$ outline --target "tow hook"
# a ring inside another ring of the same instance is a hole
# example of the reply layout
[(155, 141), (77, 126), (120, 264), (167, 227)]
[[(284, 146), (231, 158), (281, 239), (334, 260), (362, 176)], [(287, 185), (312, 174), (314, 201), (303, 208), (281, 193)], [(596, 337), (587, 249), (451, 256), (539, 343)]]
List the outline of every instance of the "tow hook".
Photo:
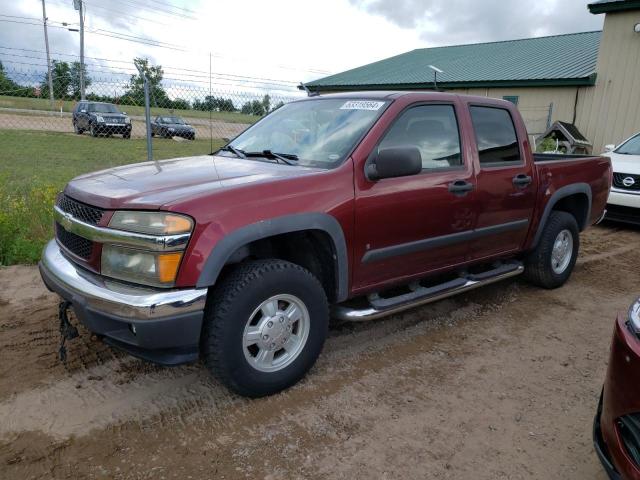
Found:
[(59, 357), (61, 362), (66, 363), (67, 355), (65, 344), (66, 340), (71, 340), (79, 336), (77, 328), (70, 323), (67, 313), (72, 302), (66, 301), (59, 302), (58, 315), (60, 323), (59, 327), (61, 338), (59, 349)]

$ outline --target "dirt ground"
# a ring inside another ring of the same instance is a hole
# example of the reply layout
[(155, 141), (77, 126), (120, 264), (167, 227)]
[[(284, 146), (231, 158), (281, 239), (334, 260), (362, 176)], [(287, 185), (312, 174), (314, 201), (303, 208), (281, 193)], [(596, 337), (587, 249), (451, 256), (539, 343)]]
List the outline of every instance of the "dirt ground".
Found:
[(89, 339), (86, 331), (70, 344), (68, 366), (57, 362), (56, 298), (44, 290), (35, 267), (11, 267), (0, 270), (0, 478), (250, 479), (362, 479), (606, 479), (593, 450), (591, 439), (592, 421), (605, 370), (615, 312), (626, 309), (639, 292), (640, 231), (608, 225), (591, 228), (583, 235), (581, 253), (573, 276), (565, 287), (550, 292), (534, 288), (517, 279), (501, 283), (390, 318), (366, 324), (334, 325), (320, 361), (300, 385), (270, 398), (249, 400), (233, 396), (209, 377), (202, 365), (162, 369), (131, 358)]

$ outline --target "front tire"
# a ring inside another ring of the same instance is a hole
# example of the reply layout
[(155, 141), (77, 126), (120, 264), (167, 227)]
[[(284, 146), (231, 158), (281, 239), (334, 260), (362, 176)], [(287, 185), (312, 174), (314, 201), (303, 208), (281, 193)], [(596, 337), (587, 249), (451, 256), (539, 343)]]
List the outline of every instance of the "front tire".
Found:
[(238, 394), (250, 397), (260, 397), (276, 393), (297, 383), (315, 363), (321, 351), (327, 334), (329, 317), (328, 304), (324, 290), (318, 279), (305, 269), (293, 263), (272, 259), (247, 262), (238, 266), (212, 291), (206, 307), (201, 345), (202, 356), (209, 371), (226, 386)]
[(90, 132), (93, 138), (94, 137), (98, 137), (99, 134), (97, 129), (95, 125), (96, 124), (91, 124), (90, 128)]
[(579, 249), (579, 231), (577, 222), (574, 216), (568, 213), (560, 211), (552, 211), (545, 226), (537, 246), (527, 257), (525, 261), (525, 278), (534, 285), (549, 289), (557, 288), (563, 285), (569, 278), (575, 265)]

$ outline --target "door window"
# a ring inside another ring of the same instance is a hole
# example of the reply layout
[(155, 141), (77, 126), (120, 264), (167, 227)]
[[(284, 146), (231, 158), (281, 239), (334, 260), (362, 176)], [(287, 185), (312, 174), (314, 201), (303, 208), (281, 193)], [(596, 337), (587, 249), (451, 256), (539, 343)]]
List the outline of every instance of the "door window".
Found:
[(455, 167), (462, 165), (461, 147), (457, 121), (453, 105), (422, 105), (408, 109), (398, 118), (379, 145), (378, 151), (387, 148), (412, 146), (418, 148), (421, 154), (423, 170), (428, 170)]
[(470, 110), (481, 164), (491, 166), (498, 166), (502, 164), (508, 163), (521, 162), (521, 157), (515, 128), (510, 113), (506, 110), (500, 108), (471, 106)]

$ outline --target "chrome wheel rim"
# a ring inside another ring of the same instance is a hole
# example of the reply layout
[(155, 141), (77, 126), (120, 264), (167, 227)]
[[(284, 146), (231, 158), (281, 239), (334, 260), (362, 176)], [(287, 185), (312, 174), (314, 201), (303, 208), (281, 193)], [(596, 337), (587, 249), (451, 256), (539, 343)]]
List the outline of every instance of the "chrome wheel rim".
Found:
[(310, 321), (308, 310), (302, 301), (293, 295), (280, 294), (271, 297), (260, 304), (252, 313), (246, 323), (242, 339), (245, 358), (252, 367), (263, 372), (274, 372), (284, 369), (298, 357), (304, 348), (309, 335)]
[(565, 229), (559, 232), (554, 242), (551, 254), (551, 262), (552, 270), (557, 274), (562, 274), (567, 268), (571, 260), (573, 251), (573, 235), (569, 230)]

